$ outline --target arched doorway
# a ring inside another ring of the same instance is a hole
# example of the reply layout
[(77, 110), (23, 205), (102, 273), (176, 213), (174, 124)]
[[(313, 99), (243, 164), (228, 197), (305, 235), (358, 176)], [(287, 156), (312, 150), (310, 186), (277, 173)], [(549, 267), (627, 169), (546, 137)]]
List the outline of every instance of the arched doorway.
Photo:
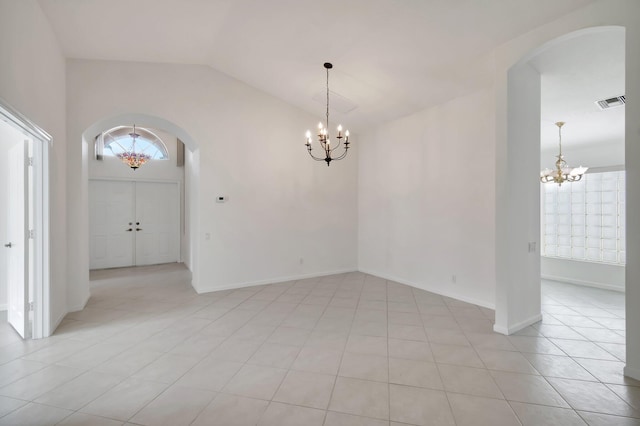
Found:
[(531, 51), (508, 69), (507, 76), (506, 146), (499, 149), (496, 179), (496, 316), (495, 332), (510, 334), (541, 320), (540, 265), (540, 183), (535, 177), (539, 175), (540, 161), (541, 85), (541, 75), (532, 64), (532, 59), (550, 49), (561, 45), (568, 40), (591, 34), (625, 31), (623, 27), (610, 26), (584, 29), (554, 39)]
[[(82, 271), (82, 295), (78, 298), (82, 301), (75, 306), (70, 306), (69, 311), (81, 310), (84, 306), (89, 297), (89, 270), (90, 266), (89, 251), (89, 179), (88, 166), (96, 135), (124, 124), (130, 125), (134, 124), (142, 128), (154, 129), (173, 136), (181, 141), (186, 146), (184, 160), (185, 165), (184, 179), (181, 183), (180, 195), (184, 208), (181, 214), (185, 221), (181, 228), (184, 235), (181, 246), (181, 259), (193, 273), (197, 268), (197, 248), (196, 244), (197, 224), (195, 217), (197, 197), (198, 175), (198, 167), (199, 163), (197, 145), (192, 137), (184, 129), (172, 122), (160, 117), (139, 113), (129, 113), (106, 118), (99, 120), (88, 127), (82, 132), (82, 152), (83, 168), (81, 202), (83, 209), (80, 219), (81, 224), (76, 235), (76, 239), (85, 249), (80, 260)], [(160, 182), (173, 183), (152, 177), (142, 181), (156, 183)], [(121, 165), (125, 172), (135, 173), (127, 169), (125, 165)]]

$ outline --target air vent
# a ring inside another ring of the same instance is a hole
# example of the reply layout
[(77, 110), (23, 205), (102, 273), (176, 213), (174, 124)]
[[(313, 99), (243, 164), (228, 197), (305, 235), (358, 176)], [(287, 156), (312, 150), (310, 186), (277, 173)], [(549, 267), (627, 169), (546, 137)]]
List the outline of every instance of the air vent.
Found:
[[(345, 114), (350, 112), (358, 107), (354, 102), (343, 96), (332, 91), (329, 91), (330, 95), (330, 109)], [(311, 98), (315, 101), (326, 106), (326, 91), (317, 93)]]
[(621, 94), (621, 96), (611, 98), (603, 100), (597, 101), (595, 102), (601, 110), (604, 110), (616, 107), (622, 106), (625, 104), (626, 100), (625, 96)]

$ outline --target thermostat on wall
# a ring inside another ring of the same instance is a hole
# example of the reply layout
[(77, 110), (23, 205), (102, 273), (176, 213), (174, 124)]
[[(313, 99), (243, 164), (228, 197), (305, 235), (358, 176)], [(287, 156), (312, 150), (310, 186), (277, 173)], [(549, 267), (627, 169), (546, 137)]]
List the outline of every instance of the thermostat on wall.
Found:
[(221, 203), (223, 203), (227, 201), (227, 197), (225, 196), (217, 196), (216, 198), (216, 202)]

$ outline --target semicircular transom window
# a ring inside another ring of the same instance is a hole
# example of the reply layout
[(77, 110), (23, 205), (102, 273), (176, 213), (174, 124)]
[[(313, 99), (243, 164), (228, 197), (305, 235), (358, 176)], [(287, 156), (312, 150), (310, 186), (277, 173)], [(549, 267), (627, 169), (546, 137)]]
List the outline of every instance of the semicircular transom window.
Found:
[(114, 156), (126, 152), (130, 152), (134, 149), (138, 153), (143, 153), (149, 155), (152, 160), (165, 160), (169, 159), (168, 151), (163, 141), (155, 134), (147, 129), (135, 126), (135, 132), (137, 136), (135, 139), (135, 148), (133, 139), (134, 128), (131, 126), (118, 126), (103, 133), (104, 152), (104, 156)]

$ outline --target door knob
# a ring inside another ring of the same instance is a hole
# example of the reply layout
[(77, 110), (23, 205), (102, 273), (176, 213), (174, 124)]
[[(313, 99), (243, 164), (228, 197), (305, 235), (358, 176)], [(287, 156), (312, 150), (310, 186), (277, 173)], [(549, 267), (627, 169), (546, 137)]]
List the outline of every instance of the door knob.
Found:
[(128, 225), (130, 225), (130, 226), (134, 224), (131, 222), (129, 222)]
[(132, 230), (132, 228), (130, 228), (125, 231), (127, 232), (131, 232)]
[(140, 225), (140, 222), (136, 222), (136, 225)]
[(143, 229), (141, 228), (136, 228), (136, 231), (140, 231)]
[(10, 242), (6, 244), (4, 244), (4, 247), (9, 248), (13, 247), (12, 246), (12, 243)]

